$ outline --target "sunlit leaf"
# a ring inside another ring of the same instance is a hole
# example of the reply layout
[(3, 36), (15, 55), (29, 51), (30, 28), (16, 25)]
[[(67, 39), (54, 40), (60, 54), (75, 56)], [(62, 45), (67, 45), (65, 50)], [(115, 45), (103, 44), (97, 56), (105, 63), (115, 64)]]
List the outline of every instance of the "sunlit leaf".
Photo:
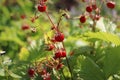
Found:
[(87, 37), (88, 40), (93, 39), (97, 39), (102, 40), (108, 42), (110, 42), (116, 45), (117, 46), (119, 46), (120, 44), (120, 38), (116, 35), (111, 33), (105, 32), (88, 32), (82, 35), (86, 37)]
[(22, 77), (18, 75), (10, 71), (9, 70), (9, 75), (14, 78), (20, 78)]
[(29, 56), (29, 52), (28, 52), (27, 48), (23, 47), (24, 48), (21, 48), (19, 55), (19, 59), (25, 61), (27, 60)]
[(0, 69), (0, 76), (5, 76), (5, 70), (4, 69)]

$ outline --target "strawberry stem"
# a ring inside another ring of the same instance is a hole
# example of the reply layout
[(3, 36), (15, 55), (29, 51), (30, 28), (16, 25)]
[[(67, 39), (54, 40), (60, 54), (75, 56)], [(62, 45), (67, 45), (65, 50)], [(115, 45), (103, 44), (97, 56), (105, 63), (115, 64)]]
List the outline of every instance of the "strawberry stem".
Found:
[[(73, 77), (72, 71), (70, 65), (69, 61), (66, 55), (66, 60), (68, 67), (69, 70), (71, 75), (71, 80), (74, 80)], [(63, 47), (65, 50), (66, 51), (63, 41), (62, 43)]]
[(46, 14), (51, 23), (54, 28), (56, 26), (54, 24), (47, 11), (45, 11)]

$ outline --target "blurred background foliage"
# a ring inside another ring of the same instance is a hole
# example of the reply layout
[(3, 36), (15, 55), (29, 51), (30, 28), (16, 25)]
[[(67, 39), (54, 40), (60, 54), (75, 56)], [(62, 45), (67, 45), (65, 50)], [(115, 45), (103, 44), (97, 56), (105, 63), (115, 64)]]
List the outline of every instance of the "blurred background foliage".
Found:
[[(102, 5), (101, 15), (103, 16), (98, 22), (96, 27), (98, 27), (98, 31), (102, 31), (109, 32), (107, 33), (109, 34), (100, 32), (96, 33), (92, 33), (90, 28), (91, 20), (88, 19), (86, 23), (82, 26), (81, 24), (77, 18), (73, 20), (71, 20), (64, 18), (63, 19), (60, 25), (60, 29), (62, 30), (65, 35), (65, 46), (67, 50), (68, 56), (70, 56), (69, 52), (70, 53), (73, 49), (74, 55), (75, 56), (70, 57), (71, 65), (72, 65), (74, 69), (73, 70), (74, 74), (75, 74), (79, 73), (83, 75), (73, 75), (77, 77), (76, 78), (75, 80), (82, 80), (81, 77), (85, 80), (107, 80), (109, 77), (109, 80), (120, 80), (120, 78), (116, 77), (116, 75), (111, 77), (111, 75), (115, 74), (120, 75), (120, 65), (118, 64), (120, 60), (120, 49), (119, 51), (120, 40), (118, 36), (120, 36), (120, 32), (119, 34), (120, 28), (120, 0), (113, 0), (116, 2), (116, 6), (114, 10), (109, 10), (111, 9), (106, 8), (105, 4)], [(0, 65), (0, 79), (3, 80), (13, 80), (12, 76), (13, 77), (17, 79), (13, 79), (15, 80), (19, 80), (17, 78), (21, 78), (21, 76), (17, 76), (19, 75), (23, 75), (21, 80), (28, 80), (27, 74), (25, 73), (26, 69), (29, 66), (26, 64), (31, 64), (31, 62), (45, 58), (46, 54), (47, 55), (53, 56), (51, 52), (44, 51), (44, 43), (43, 39), (45, 33), (51, 35), (50, 29), (51, 25), (48, 20), (47, 16), (43, 13), (37, 12), (36, 8), (36, 4), (35, 0), (0, 0), (0, 50), (6, 51), (6, 53), (3, 58), (1, 56), (0, 60), (9, 61), (3, 65)], [(83, 0), (48, 0), (47, 4), (48, 8), (47, 8), (50, 15), (50, 16), (54, 22), (55, 23), (57, 23), (62, 11), (60, 10), (62, 9), (66, 10), (71, 17), (79, 17), (85, 10), (85, 5), (87, 5), (81, 1)], [(21, 26), (25, 24), (27, 24), (32, 28), (36, 27), (37, 28), (37, 32), (35, 33), (31, 32), (31, 29), (27, 30), (22, 30)], [(96, 47), (95, 49), (98, 54), (96, 56), (92, 56), (89, 54), (93, 49), (93, 47), (89, 46), (91, 42), (95, 42), (97, 46)], [(40, 16), (39, 17), (34, 23), (30, 21), (35, 15), (35, 14)], [(66, 68), (62, 71), (65, 71), (65, 75), (69, 78), (70, 77), (68, 72)], [(21, 19), (21, 15), (25, 15), (26, 19)], [(112, 49), (111, 48), (111, 47), (116, 46), (118, 47), (114, 49)], [(112, 52), (115, 53), (117, 54), (113, 56)], [(7, 76), (5, 79), (6, 72), (8, 72)], [(109, 48), (112, 50), (107, 52)], [(92, 73), (92, 71), (90, 70), (97, 71)], [(98, 0), (98, 6), (100, 2), (99, 0)], [(21, 64), (25, 64), (22, 67)], [(22, 71), (19, 74), (18, 71)], [(92, 76), (96, 74), (96, 77)], [(114, 64), (109, 63), (111, 62), (112, 62), (114, 63)], [(110, 53), (108, 54), (110, 55), (106, 54), (105, 53)], [(114, 61), (115, 61), (116, 63), (115, 65)], [(103, 72), (101, 70), (102, 68)], [(115, 67), (118, 66), (117, 68)], [(116, 70), (111, 70), (114, 69)]]

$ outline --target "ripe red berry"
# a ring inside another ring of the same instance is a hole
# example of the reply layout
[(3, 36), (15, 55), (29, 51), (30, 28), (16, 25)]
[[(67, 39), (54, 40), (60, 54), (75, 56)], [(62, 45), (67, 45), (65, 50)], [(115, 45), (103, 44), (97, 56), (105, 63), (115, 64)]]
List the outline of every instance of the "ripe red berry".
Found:
[(62, 54), (62, 52), (63, 51), (59, 50), (55, 53), (55, 58), (54, 56), (55, 59), (60, 58), (61, 58)]
[(47, 0), (44, 0), (45, 3)]
[(66, 57), (66, 51), (62, 51), (61, 57)]
[(96, 4), (92, 4), (92, 9), (95, 10), (97, 9), (97, 5)]
[(66, 57), (66, 51), (58, 50), (55, 54), (54, 59), (61, 58), (62, 57)]
[(21, 28), (23, 30), (27, 30), (31, 27), (27, 24), (23, 24)]
[(28, 70), (28, 74), (30, 77), (34, 77), (35, 72), (34, 69), (33, 70), (32, 68)]
[(48, 47), (48, 51), (50, 51), (54, 49), (54, 45), (53, 44), (49, 44)]
[(106, 4), (108, 8), (113, 9), (115, 6), (115, 2), (111, 1), (108, 1)]
[(86, 9), (86, 11), (90, 13), (91, 11), (92, 13), (92, 6), (87, 6)]
[(60, 32), (59, 32), (55, 34), (55, 40), (59, 42), (62, 42), (64, 39), (64, 34)]
[(20, 19), (25, 19), (26, 17), (26, 15), (24, 14), (20, 16), (22, 18)]
[(80, 18), (80, 22), (83, 23), (85, 23), (86, 19), (86, 18), (83, 14)]
[(57, 65), (56, 69), (58, 70), (62, 68), (63, 66), (63, 64), (61, 63)]
[(38, 5), (37, 9), (38, 7), (38, 11), (43, 12), (47, 11), (46, 10), (46, 5)]

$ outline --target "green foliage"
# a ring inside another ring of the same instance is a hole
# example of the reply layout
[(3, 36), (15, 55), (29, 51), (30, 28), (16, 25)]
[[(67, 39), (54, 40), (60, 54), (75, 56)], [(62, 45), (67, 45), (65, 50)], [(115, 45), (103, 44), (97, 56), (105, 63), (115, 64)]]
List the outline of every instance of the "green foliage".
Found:
[(31, 62), (38, 61), (43, 59), (47, 56), (51, 55), (51, 52), (45, 51), (45, 44), (43, 40), (39, 40), (35, 42), (33, 42), (33, 43), (28, 49), (26, 48), (22, 48), (20, 54), (19, 52), (19, 57), (20, 61), (24, 61)]
[(104, 80), (104, 76), (103, 73), (100, 68), (94, 61), (87, 57), (88, 58), (85, 58), (81, 64), (81, 66), (80, 77), (84, 79), (85, 80), (92, 80), (90, 79), (95, 80)]
[[(25, 44), (22, 40), (19, 39), (18, 34), (16, 30), (17, 29), (11, 28), (4, 28), (3, 30), (5, 31), (1, 32), (0, 37), (1, 42), (2, 41), (6, 41), (7, 43), (7, 41), (14, 42), (19, 45), (22, 46), (26, 45)], [(14, 39), (13, 40), (13, 38), (14, 38)]]
[(120, 68), (120, 64), (118, 64), (120, 60), (120, 47), (116, 47), (114, 48), (108, 48), (105, 55), (104, 62), (103, 72), (105, 73), (105, 77), (108, 78), (111, 76), (116, 75), (114, 74), (119, 74)]
[(17, 78), (18, 79), (22, 77), (18, 75), (10, 71), (9, 70), (9, 75), (14, 78)]
[(0, 76), (5, 76), (5, 70), (4, 69), (0, 69)]
[(109, 42), (115, 44), (117, 46), (119, 46), (120, 44), (120, 38), (116, 35), (112, 33), (104, 32), (86, 32), (88, 33), (84, 33), (83, 36), (85, 36), (88, 40), (92, 40), (96, 39), (105, 41), (109, 43)]
[(45, 56), (50, 56), (51, 52), (45, 51), (45, 44), (43, 40), (39, 40), (41, 41), (37, 41), (35, 47), (34, 44), (32, 48), (31, 46), (29, 49), (29, 55), (28, 60), (31, 61), (36, 61), (39, 60), (37, 61), (42, 60), (40, 59), (47, 57)]

